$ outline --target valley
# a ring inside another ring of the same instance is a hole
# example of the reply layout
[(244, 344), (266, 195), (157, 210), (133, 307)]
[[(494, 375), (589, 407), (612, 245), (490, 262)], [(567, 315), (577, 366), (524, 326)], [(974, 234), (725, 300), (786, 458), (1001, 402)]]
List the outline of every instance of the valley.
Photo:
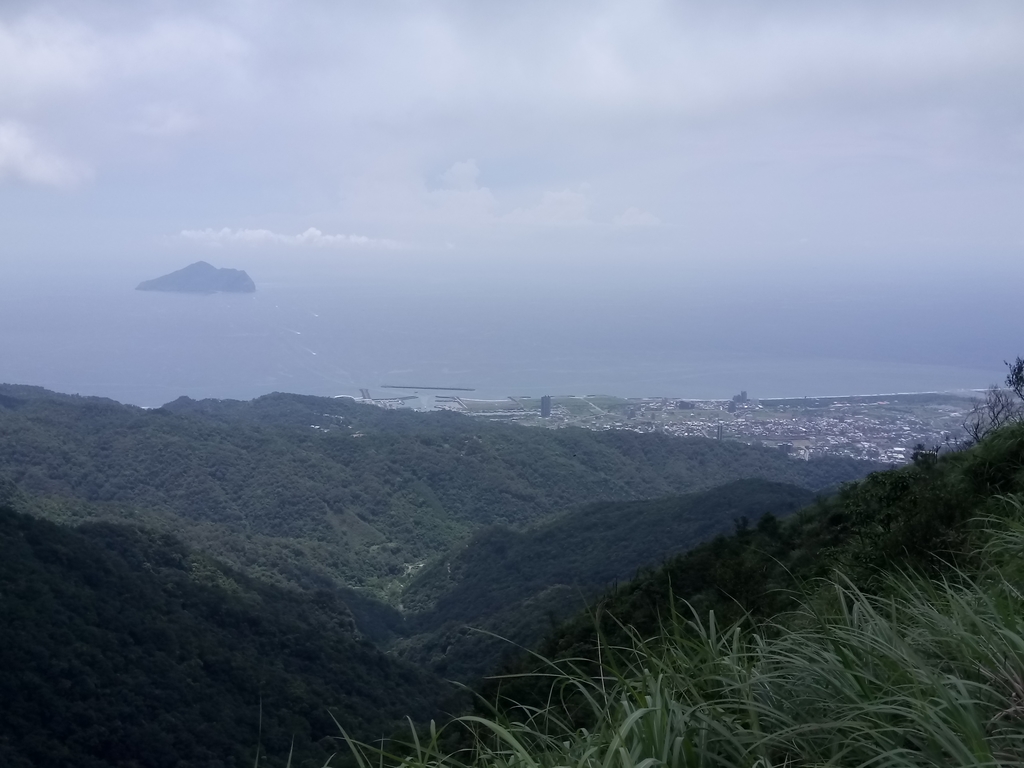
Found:
[[(346, 400), (275, 394), (249, 401), (177, 400), (155, 410), (6, 384), (0, 388), (0, 497), (8, 557), (0, 586), (7, 625), (6, 658), (25, 673), (5, 683), (42, 764), (59, 759), (57, 727), (98, 767), (130, 759), (111, 756), (110, 739), (139, 743), (154, 721), (140, 702), (131, 717), (118, 711), (102, 690), (137, 698), (145, 687), (165, 689), (159, 711), (175, 723), (156, 744), (176, 755), (245, 754), (262, 700), (267, 709), (265, 743), (281, 753), (288, 732), (298, 735), (295, 765), (313, 765), (331, 753), (338, 723), (359, 739), (393, 737), (404, 715), (420, 723), (465, 711), (471, 704), (449, 680), (488, 692), (495, 670), (530, 671), (521, 649), (540, 647), (546, 654), (588, 654), (590, 611), (599, 604), (640, 630), (667, 608), (665, 579), (702, 610), (775, 615), (788, 577), (818, 577), (850, 547), (878, 481), (856, 482), (884, 465), (835, 455), (797, 460), (774, 447), (629, 430), (535, 429), (458, 414), (384, 410)], [(48, 725), (28, 687), (33, 676), (79, 682), (45, 707), (62, 715)], [(856, 559), (896, 557), (908, 538), (858, 546)], [(82, 731), (85, 707), (117, 722), (103, 731)], [(966, 502), (937, 486), (913, 503), (950, 498), (952, 514)], [(219, 722), (193, 744), (189, 722)], [(936, 533), (905, 533), (926, 551)], [(527, 701), (536, 694), (523, 681), (507, 688)], [(216, 705), (224, 718), (210, 720), (196, 696)], [(83, 638), (67, 653), (60, 637)], [(234, 670), (227, 678), (216, 671), (225, 662)]]

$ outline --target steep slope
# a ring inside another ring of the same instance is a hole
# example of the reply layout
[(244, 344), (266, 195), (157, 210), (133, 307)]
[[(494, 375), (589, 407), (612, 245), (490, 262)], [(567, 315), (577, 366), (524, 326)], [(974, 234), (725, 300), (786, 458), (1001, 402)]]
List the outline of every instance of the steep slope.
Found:
[[(402, 595), (405, 608), (414, 612), (407, 620), (413, 636), (399, 645), (405, 657), (453, 678), (469, 680), (492, 671), (510, 648), (507, 640), (528, 647), (536, 644), (555, 622), (562, 621), (613, 582), (629, 580), (642, 567), (652, 567), (719, 534), (768, 516), (783, 517), (812, 502), (815, 496), (805, 489), (761, 480), (743, 480), (704, 492), (660, 500), (589, 505), (544, 524), (519, 532), (496, 526), (478, 532), (465, 545), (438, 561), (413, 580)], [(468, 627), (484, 629), (506, 640), (469, 631)]]
[[(1014, 506), (1006, 499), (1024, 494), (1024, 424), (1001, 429), (970, 450), (942, 455), (921, 454), (912, 466), (876, 473), (782, 522), (766, 516), (754, 526), (727, 536), (720, 536), (608, 592), (597, 604), (598, 623), (594, 611), (581, 613), (551, 633), (537, 648), (548, 658), (596, 657), (598, 627), (607, 646), (626, 642), (625, 625), (643, 637), (655, 636), (673, 610), (706, 618), (711, 610), (723, 626), (747, 614), (756, 620), (771, 619), (795, 608), (819, 579), (830, 577), (836, 568), (861, 589), (870, 592), (884, 589), (892, 570), (914, 570), (939, 576), (953, 566), (978, 567), (972, 520), (1003, 516)], [(520, 701), (540, 701), (547, 689), (535, 682), (505, 684), (507, 693)], [(520, 672), (533, 668), (534, 662), (522, 657), (508, 668)]]
[(423, 720), (439, 715), (450, 692), (442, 681), (388, 657), (354, 637), (351, 618), (344, 604), (328, 593), (307, 596), (261, 584), (193, 553), (175, 539), (108, 524), (93, 524), (75, 531), (4, 509), (0, 510), (0, 742), (0, 764), (12, 768), (210, 765), (251, 766), (259, 740), (270, 753), (283, 757), (295, 737), (295, 765), (319, 767), (338, 746), (330, 738), (339, 735), (332, 714), (349, 730), (369, 739), (387, 734), (405, 715)]
[(415, 566), (438, 555), (483, 526), (497, 524), (524, 527), (585, 503), (610, 499), (642, 499), (696, 491), (741, 478), (764, 478), (816, 490), (860, 477), (872, 467), (848, 459), (794, 461), (775, 451), (733, 443), (621, 432), (550, 431), (486, 422), (451, 413), (395, 413), (343, 400), (275, 394), (249, 402), (178, 400), (161, 409), (144, 410), (101, 399), (55, 395), (41, 389), (0, 385), (0, 471), (33, 498), (27, 510), (62, 522), (101, 519), (139, 522), (180, 535), (185, 541), (253, 575), (309, 589), (330, 585), (366, 586), (378, 594), (393, 592)]
[[(464, 720), (437, 729), (440, 735), (392, 757), (393, 752), (378, 760), (382, 768), (507, 768), (524, 765), (628, 767), (642, 765), (705, 766), (884, 766), (1014, 768), (1024, 764), (1024, 719), (1021, 715), (1021, 650), (1023, 646), (1024, 496), (998, 494), (995, 517), (974, 521), (966, 550), (957, 551), (956, 563), (896, 559), (864, 585), (846, 562), (827, 579), (811, 585), (793, 604), (794, 611), (762, 620), (723, 623), (719, 614), (665, 614), (656, 635), (625, 628), (626, 647), (605, 643), (600, 658), (545, 665), (533, 699), (501, 697), (466, 729)], [(1020, 476), (1019, 452), (1007, 470)], [(364, 749), (365, 763), (377, 762), (375, 750)], [(446, 744), (453, 732), (467, 735), (458, 744)], [(896, 505), (907, 512), (905, 496)]]

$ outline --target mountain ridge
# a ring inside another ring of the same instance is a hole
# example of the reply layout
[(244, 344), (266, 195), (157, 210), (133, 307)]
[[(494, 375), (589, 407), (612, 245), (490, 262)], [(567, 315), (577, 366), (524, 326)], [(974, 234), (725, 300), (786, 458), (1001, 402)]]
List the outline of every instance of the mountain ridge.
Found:
[(475, 531), (493, 523), (520, 529), (591, 502), (662, 497), (706, 489), (736, 479), (760, 477), (819, 491), (862, 476), (877, 466), (840, 457), (798, 462), (774, 450), (723, 441), (628, 432), (589, 432), (581, 429), (543, 430), (477, 420), (460, 414), (391, 412), (341, 399), (275, 394), (249, 401), (175, 401), (162, 408), (147, 410), (103, 399), (51, 394), (35, 388), (0, 385), (0, 394), (19, 401), (16, 408), (0, 406), (0, 470), (32, 499), (29, 510), (59, 521), (133, 521), (173, 531), (190, 544), (252, 575), (305, 588), (356, 586), (395, 600), (410, 566), (435, 558)]

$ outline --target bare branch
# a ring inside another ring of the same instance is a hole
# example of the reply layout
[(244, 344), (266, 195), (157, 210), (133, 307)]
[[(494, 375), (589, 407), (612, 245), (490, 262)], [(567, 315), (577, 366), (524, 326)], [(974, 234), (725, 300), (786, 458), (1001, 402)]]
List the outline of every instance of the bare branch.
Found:
[[(965, 418), (963, 424), (967, 438), (964, 448), (979, 442), (992, 432), (1009, 423), (1024, 421), (1024, 399), (1012, 391), (993, 386), (987, 392), (984, 400), (976, 400), (972, 409)], [(1024, 375), (1024, 365), (1022, 365), (1022, 375)]]

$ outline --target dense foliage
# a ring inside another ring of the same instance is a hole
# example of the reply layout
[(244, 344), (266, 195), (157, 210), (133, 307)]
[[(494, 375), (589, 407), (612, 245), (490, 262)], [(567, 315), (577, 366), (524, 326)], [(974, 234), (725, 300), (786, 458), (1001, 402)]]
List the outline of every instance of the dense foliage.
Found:
[(783, 517), (812, 502), (815, 496), (805, 489), (761, 480), (742, 480), (708, 491), (660, 500), (593, 504), (519, 533), (496, 525), (480, 531), (462, 546), (424, 570), (402, 594), (406, 610), (422, 609), (409, 615), (407, 631), (415, 635), (400, 645), (403, 655), (455, 679), (468, 680), (495, 669), (501, 657), (511, 651), (507, 641), (531, 648), (556, 624), (576, 612), (602, 590), (616, 582), (632, 578), (640, 568), (655, 565), (716, 535), (767, 515)]
[[(611, 643), (623, 643), (630, 632), (646, 638), (658, 633), (665, 618), (684, 600), (701, 617), (713, 611), (721, 622), (734, 622), (745, 616), (758, 620), (772, 618), (794, 609), (802, 598), (805, 586), (839, 568), (862, 589), (877, 592), (892, 566), (936, 574), (952, 566), (977, 567), (969, 521), (999, 512), (1005, 496), (1024, 492), (1024, 424), (1001, 429), (970, 450), (942, 455), (921, 451), (912, 465), (874, 474), (782, 522), (769, 515), (731, 535), (717, 537), (607, 593), (594, 613), (581, 613), (549, 635), (539, 649), (547, 658), (598, 657), (599, 636)], [(547, 695), (534, 683), (503, 683), (509, 694), (523, 701), (535, 701)], [(536, 664), (526, 657), (509, 668), (521, 672), (533, 669)]]
[(531, 429), (484, 421), (452, 413), (390, 412), (345, 400), (274, 394), (250, 402), (178, 400), (154, 411), (126, 406), (107, 400), (59, 395), (35, 388), (0, 385), (0, 471), (31, 497), (27, 510), (61, 521), (122, 520), (176, 532), (190, 544), (260, 578), (310, 589), (331, 585), (364, 586), (392, 596), (412, 567), (440, 554), (484, 525), (533, 525), (587, 502), (651, 498), (706, 489), (740, 478), (763, 478), (817, 490), (860, 477), (872, 467), (840, 457), (807, 462), (795, 461), (777, 451), (735, 443), (624, 432)]
[(402, 717), (426, 718), (443, 712), (451, 689), (440, 680), (385, 655), (365, 641), (357, 640), (348, 608), (328, 591), (310, 596), (262, 584), (192, 552), (175, 539), (101, 522), (72, 530), (2, 508), (0, 520), (0, 763), (6, 768), (234, 766), (252, 765), (259, 744), (272, 754), (286, 756), (294, 737), (295, 766), (319, 766), (339, 747), (331, 738), (339, 733), (332, 715), (348, 730), (368, 739), (389, 734)]
[[(406, 768), (630, 768), (665, 765), (693, 768), (811, 766), (913, 768), (956, 766), (1009, 768), (1024, 762), (1024, 504), (1020, 496), (1000, 499), (1009, 516), (991, 521), (972, 537), (980, 558), (947, 570), (942, 579), (891, 572), (880, 581), (881, 595), (860, 590), (846, 575), (836, 574), (800, 602), (793, 613), (765, 623), (722, 624), (714, 611), (701, 615), (686, 605), (667, 615), (656, 636), (645, 637), (631, 630), (596, 674), (569, 661), (547, 666), (544, 681), (553, 694), (537, 708), (513, 705), (491, 717), (465, 717), (412, 743), (402, 755), (385, 754), (381, 764)], [(476, 735), (468, 747), (455, 753), (444, 747), (446, 730), (462, 734), (467, 726)], [(364, 763), (379, 756), (363, 747)]]
[(520, 664), (515, 675), (497, 680), (485, 700), (497, 705), (492, 713), (464, 717), (422, 736), (398, 754), (384, 754), (382, 763), (410, 768), (544, 768), (571, 765), (581, 768), (632, 768), (655, 765), (692, 766), (1018, 766), (1024, 756), (1024, 424), (998, 430), (972, 449), (943, 456), (920, 450), (913, 466), (872, 476), (782, 522), (771, 516), (703, 545), (607, 595), (598, 612), (579, 617), (551, 637), (542, 656)]
[[(295, 765), (317, 764), (335, 749), (333, 713), (349, 732), (368, 739), (386, 733), (403, 714), (420, 721), (451, 705), (450, 687), (432, 673), (469, 680), (489, 670), (509, 645), (467, 626), (483, 626), (529, 646), (601, 589), (725, 529), (740, 531), (709, 545), (723, 561), (707, 566), (751, 577), (732, 557), (756, 536), (799, 539), (802, 525), (777, 522), (823, 489), (863, 475), (869, 466), (849, 460), (795, 461), (777, 451), (724, 442), (629, 433), (529, 429), (450, 414), (393, 413), (343, 400), (274, 395), (248, 402), (180, 400), (149, 412), (100, 399), (65, 396), (25, 387), (0, 387), (0, 504), (79, 527), (74, 530), (8, 511), (0, 516), (0, 764), (20, 766), (241, 765), (253, 758), (258, 741), (282, 760), (295, 737)], [(572, 622), (551, 647), (586, 650), (591, 637)], [(407, 603), (403, 614), (373, 598), (377, 594)], [(778, 552), (793, 563), (797, 548), (785, 545)], [(397, 652), (385, 656), (369, 640)]]

